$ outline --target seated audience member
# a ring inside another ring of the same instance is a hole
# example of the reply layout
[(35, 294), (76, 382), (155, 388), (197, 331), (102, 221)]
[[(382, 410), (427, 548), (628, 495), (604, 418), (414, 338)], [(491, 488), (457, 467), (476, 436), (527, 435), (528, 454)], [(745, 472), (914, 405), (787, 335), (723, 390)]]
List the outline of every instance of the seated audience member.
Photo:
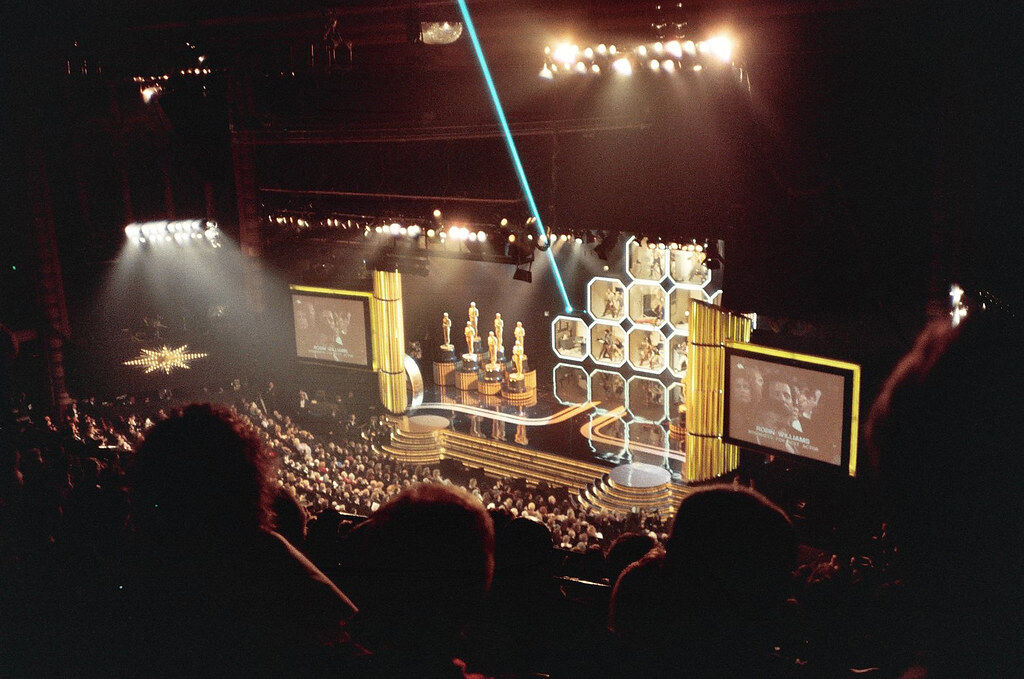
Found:
[(793, 527), (784, 513), (755, 491), (723, 486), (696, 491), (681, 502), (665, 552), (652, 552), (626, 569), (615, 584), (609, 624), (619, 643), (621, 676), (694, 676), (705, 677), (772, 676), (773, 669), (769, 661), (779, 610), (784, 602), (789, 574), (795, 565), (796, 543)]
[(492, 521), (478, 500), (466, 492), (453, 487), (434, 484), (415, 484), (386, 503), (348, 535), (343, 582), (361, 609), (349, 628), (355, 640), (375, 654), (364, 670), (365, 675), (385, 677), (464, 677), (464, 665), (457, 645), (464, 626), (477, 614), (489, 589), (494, 569), (494, 534)]
[(908, 677), (1000, 677), (1020, 674), (1022, 614), (1021, 560), (1024, 556), (1024, 500), (1019, 487), (1024, 431), (1020, 393), (1024, 378), (1020, 354), (1020, 323), (989, 312), (974, 313), (954, 329), (947, 318), (935, 322), (923, 330), (913, 347), (892, 372), (872, 408), (867, 427), (871, 455), (892, 504), (897, 564), (908, 592), (901, 627), (911, 632), (906, 645), (917, 653), (904, 661)]
[(648, 535), (632, 532), (620, 535), (613, 543), (605, 560), (607, 577), (613, 585), (626, 567), (644, 557), (658, 543)]
[(342, 622), (356, 612), (353, 605), (321, 572), (271, 528), (269, 460), (255, 433), (227, 411), (208, 405), (192, 405), (151, 427), (139, 447), (129, 480), (137, 538), (123, 592), (127, 609), (126, 637), (117, 641), (130, 650), (128, 674), (152, 676), (292, 674), (318, 671), (330, 645), (344, 652)]

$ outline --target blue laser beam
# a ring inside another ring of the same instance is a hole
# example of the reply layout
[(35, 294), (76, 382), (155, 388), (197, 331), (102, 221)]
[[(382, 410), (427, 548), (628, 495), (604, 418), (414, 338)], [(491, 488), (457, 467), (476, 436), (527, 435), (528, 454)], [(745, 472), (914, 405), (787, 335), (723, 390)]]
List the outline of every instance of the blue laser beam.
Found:
[[(492, 100), (499, 123), (506, 141), (515, 171), (537, 229), (538, 237), (548, 237), (536, 204), (510, 129), (476, 31), (470, 15), (466, 0), (456, 0), (490, 95)], [(570, 314), (573, 310), (568, 298), (554, 255), (549, 248), (546, 252), (553, 275), (564, 304), (565, 312)]]

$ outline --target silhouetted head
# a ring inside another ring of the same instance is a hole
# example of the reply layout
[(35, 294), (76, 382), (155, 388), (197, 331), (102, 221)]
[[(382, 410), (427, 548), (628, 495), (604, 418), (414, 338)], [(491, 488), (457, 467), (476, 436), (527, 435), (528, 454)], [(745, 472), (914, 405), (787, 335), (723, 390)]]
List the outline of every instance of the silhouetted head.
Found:
[(1006, 616), (1020, 616), (1019, 603), (1009, 594), (1019, 589), (1020, 560), (1024, 555), (1022, 518), (1024, 506), (1017, 482), (1021, 474), (1021, 443), (1024, 431), (1020, 394), (1024, 378), (1019, 354), (1020, 328), (1008, 318), (982, 313), (969, 317), (955, 328), (944, 318), (923, 329), (912, 349), (894, 368), (872, 408), (866, 429), (874, 469), (879, 471), (893, 507), (895, 532), (904, 576), (920, 600), (922, 621), (934, 621), (942, 635), (972, 628), (970, 646), (990, 645), (1019, 648), (1019, 641), (1003, 637), (1020, 629)]
[(134, 520), (137, 530), (150, 534), (211, 535), (249, 534), (272, 526), (270, 503), (272, 493), (268, 473), (271, 459), (264, 452), (257, 434), (228, 410), (208, 404), (191, 404), (151, 427), (138, 447), (130, 477)]
[(349, 535), (351, 560), (345, 564), (354, 568), (358, 582), (353, 593), (362, 612), (390, 635), (388, 641), (394, 643), (399, 635), (418, 642), (438, 635), (449, 636), (460, 628), (480, 605), (490, 585), (494, 568), (494, 532), (491, 519), (478, 500), (464, 491), (438, 484), (418, 484), (407, 489), (381, 507)]
[(665, 566), (673, 588), (680, 594), (683, 604), (691, 608), (691, 613), (740, 620), (760, 618), (764, 613), (784, 600), (785, 585), (796, 560), (796, 539), (792, 524), (782, 511), (758, 493), (747, 489), (728, 486), (716, 486), (690, 494), (680, 504), (666, 548)]

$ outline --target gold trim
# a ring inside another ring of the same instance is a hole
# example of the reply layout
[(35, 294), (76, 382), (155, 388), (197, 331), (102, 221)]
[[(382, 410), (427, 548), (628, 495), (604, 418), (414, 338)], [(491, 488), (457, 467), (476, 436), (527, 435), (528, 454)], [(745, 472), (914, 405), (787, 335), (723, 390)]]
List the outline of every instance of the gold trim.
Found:
[(380, 315), (375, 303), (375, 299), (372, 292), (366, 291), (325, 288), (290, 284), (289, 289), (293, 291), (337, 296), (342, 297), (361, 297), (369, 300), (370, 326), (371, 341), (370, 345), (372, 370), (376, 372), (380, 370), (379, 362), (380, 350), (378, 336), (378, 328)]

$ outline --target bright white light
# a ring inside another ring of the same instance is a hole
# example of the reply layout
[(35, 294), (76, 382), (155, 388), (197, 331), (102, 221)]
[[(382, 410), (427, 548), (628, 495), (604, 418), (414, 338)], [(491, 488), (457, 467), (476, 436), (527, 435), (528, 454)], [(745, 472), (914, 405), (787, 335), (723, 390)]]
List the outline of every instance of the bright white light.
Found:
[(656, 59), (652, 59), (649, 64), (651, 70), (653, 71), (657, 71), (659, 70), (661, 65), (659, 61)]
[(608, 49), (608, 50), (611, 55), (615, 55), (617, 53), (617, 49), (615, 45), (611, 45)]
[(483, 231), (478, 231), (476, 235), (478, 240), (481, 242), (485, 242), (487, 237), (485, 232)]
[(701, 64), (695, 64), (693, 67), (693, 71), (695, 72), (699, 72), (703, 69)]
[(583, 61), (578, 61), (575, 66), (575, 70), (579, 73), (586, 73), (587, 69), (586, 65)]
[(688, 54), (692, 56), (696, 55), (696, 47), (695, 43), (691, 40), (686, 40), (682, 45), (683, 50)]
[(594, 55), (594, 50), (589, 47), (584, 50), (584, 55), (586, 59), (593, 59)]
[(602, 43), (597, 46), (597, 53), (602, 55), (606, 54), (607, 50), (607, 49), (606, 45)]
[(638, 55), (642, 57), (646, 57), (648, 51), (646, 46), (644, 45), (640, 45), (637, 50)]
[(500, 221), (500, 225), (504, 227), (505, 225), (506, 227), (508, 223), (508, 219), (506, 218), (502, 218)]
[(140, 227), (134, 224), (125, 227), (125, 231), (126, 235), (130, 238), (134, 238), (138, 236), (140, 232)]
[(426, 234), (428, 238), (434, 238), (436, 234), (435, 229), (431, 228), (427, 230)]
[(578, 237), (576, 238), (575, 239), (575, 243), (578, 244), (582, 244), (583, 241), (582, 238)]
[(548, 80), (552, 80), (554, 76), (553, 72), (546, 63), (539, 73), (539, 77)]
[(700, 50), (711, 54), (724, 63), (729, 63), (731, 60), (734, 44), (731, 39), (724, 35), (720, 35), (711, 38), (700, 43)]
[(612, 66), (616, 73), (627, 76), (632, 74), (633, 70), (631, 62), (626, 57), (622, 57), (617, 59), (613, 62)]
[(413, 225), (408, 228), (408, 235), (412, 237), (416, 237), (421, 233), (421, 228), (417, 225)]
[(595, 63), (591, 67), (591, 69), (592, 73), (596, 74), (600, 74), (600, 69), (599, 65)]
[(552, 55), (555, 61), (569, 66), (577, 60), (578, 46), (565, 43), (560, 43), (554, 50)]
[(157, 85), (153, 85), (148, 87), (141, 89), (141, 94), (143, 101), (147, 104), (151, 102), (154, 97), (159, 94), (163, 89)]
[(682, 55), (682, 47), (681, 43), (677, 40), (672, 40), (665, 44), (665, 48), (668, 53), (672, 56), (679, 59)]
[(468, 240), (472, 242), (476, 242), (478, 239), (477, 233), (475, 232), (469, 232), (468, 236)]
[(660, 42), (656, 42), (653, 46), (655, 52), (659, 54), (663, 52), (664, 50), (664, 45)]
[(561, 242), (563, 242), (567, 241), (569, 237), (568, 236), (567, 234), (561, 234), (560, 239)]
[(436, 219), (437, 218), (441, 217), (442, 212), (438, 209), (436, 209), (433, 211), (433, 215)]
[(662, 64), (663, 70), (670, 73), (675, 71), (675, 62), (671, 60), (665, 60)]

